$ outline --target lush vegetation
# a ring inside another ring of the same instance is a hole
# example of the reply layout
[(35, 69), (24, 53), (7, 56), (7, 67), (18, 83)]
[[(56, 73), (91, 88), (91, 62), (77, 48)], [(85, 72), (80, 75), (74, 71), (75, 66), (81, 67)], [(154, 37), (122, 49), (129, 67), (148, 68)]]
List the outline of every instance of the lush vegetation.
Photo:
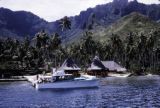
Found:
[[(43, 70), (50, 71), (50, 67), (59, 67), (63, 62), (66, 58), (71, 57), (76, 61), (76, 63), (84, 69), (90, 64), (94, 56), (97, 55), (99, 56), (101, 60), (113, 60), (122, 65), (126, 67), (128, 71), (139, 72), (143, 72), (141, 71), (159, 74), (160, 68), (160, 32), (158, 29), (152, 30), (147, 34), (139, 33), (134, 33), (130, 32), (125, 39), (121, 39), (119, 34), (112, 34), (108, 41), (101, 42), (97, 40), (93, 39), (93, 34), (90, 30), (86, 29), (80, 42), (73, 43), (66, 46), (62, 42), (60, 37), (58, 33), (55, 33), (52, 35), (47, 34), (44, 30), (36, 34), (34, 38), (30, 41), (27, 37), (22, 41), (15, 40), (9, 38), (5, 40), (0, 40), (0, 69), (8, 69), (15, 70), (19, 69), (36, 71), (37, 70)], [(71, 24), (68, 18), (66, 17), (59, 22), (62, 28), (62, 31), (70, 29)]]

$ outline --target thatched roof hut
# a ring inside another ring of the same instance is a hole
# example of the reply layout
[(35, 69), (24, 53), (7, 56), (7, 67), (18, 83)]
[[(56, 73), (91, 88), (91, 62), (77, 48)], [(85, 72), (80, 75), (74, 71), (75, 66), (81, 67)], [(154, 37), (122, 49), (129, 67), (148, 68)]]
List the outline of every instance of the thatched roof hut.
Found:
[(100, 57), (96, 56), (95, 57), (92, 62), (90, 66), (87, 70), (89, 71), (94, 70), (107, 70), (107, 69), (103, 64), (99, 58)]
[(60, 68), (64, 70), (77, 70), (77, 71), (81, 70), (74, 61), (70, 58), (69, 58), (67, 59), (66, 59)]
[(67, 58), (59, 69), (60, 70), (64, 70), (65, 73), (69, 74), (73, 74), (75, 76), (79, 76), (79, 73), (78, 72), (82, 69), (80, 68), (79, 68), (75, 62), (70, 58), (68, 58), (68, 60)]
[(117, 72), (125, 72), (126, 70), (127, 69), (121, 66), (117, 63), (113, 61), (102, 61), (103, 65), (107, 68), (108, 68), (110, 72), (111, 71), (114, 72), (112, 71)]
[(99, 58), (100, 57), (95, 56), (95, 57), (92, 62), (90, 66), (89, 68), (88, 66), (87, 72), (89, 75), (93, 75), (103, 77), (107, 76), (108, 70), (109, 69), (105, 67)]

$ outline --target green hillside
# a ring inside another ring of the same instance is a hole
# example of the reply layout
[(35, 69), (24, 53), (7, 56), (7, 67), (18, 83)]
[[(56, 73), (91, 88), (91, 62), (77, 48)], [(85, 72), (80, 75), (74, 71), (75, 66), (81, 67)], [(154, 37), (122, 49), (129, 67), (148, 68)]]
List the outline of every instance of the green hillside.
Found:
[[(140, 72), (142, 68), (143, 69), (147, 72), (158, 72), (160, 68), (160, 64), (159, 60), (160, 60), (159, 54), (160, 44), (159, 45), (160, 39), (160, 24), (156, 22), (151, 20), (147, 17), (135, 12), (122, 18), (116, 22), (106, 28), (101, 26), (94, 26), (94, 29), (87, 31), (83, 37), (82, 39), (82, 34), (75, 40), (74, 41), (75, 44), (71, 44), (71, 48), (74, 52), (78, 51), (76, 50), (81, 51), (76, 54), (73, 53), (73, 57), (78, 57), (76, 56), (82, 55), (83, 59), (88, 60), (94, 56), (94, 55), (98, 54), (102, 60), (113, 60), (119, 62), (123, 65), (128, 69)], [(86, 63), (85, 61), (82, 63)]]
[(151, 20), (145, 16), (141, 14), (135, 12), (133, 13), (132, 13), (122, 18), (108, 27), (106, 28), (98, 27), (94, 30), (92, 30), (93, 34), (94, 34), (94, 38), (97, 40), (104, 41), (108, 39), (108, 37), (109, 37), (113, 34), (118, 34), (121, 38), (123, 41), (130, 32), (136, 33), (140, 34), (139, 33), (147, 34), (152, 30), (158, 29), (160, 28), (160, 24), (157, 23)]

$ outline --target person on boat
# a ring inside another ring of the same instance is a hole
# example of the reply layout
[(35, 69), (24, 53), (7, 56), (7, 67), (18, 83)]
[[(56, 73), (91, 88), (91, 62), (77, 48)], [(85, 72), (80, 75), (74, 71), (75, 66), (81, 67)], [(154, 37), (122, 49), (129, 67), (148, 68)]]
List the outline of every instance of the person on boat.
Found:
[(45, 75), (45, 73), (47, 72), (43, 71), (43, 75)]
[(37, 81), (39, 79), (39, 75), (37, 73), (36, 77)]

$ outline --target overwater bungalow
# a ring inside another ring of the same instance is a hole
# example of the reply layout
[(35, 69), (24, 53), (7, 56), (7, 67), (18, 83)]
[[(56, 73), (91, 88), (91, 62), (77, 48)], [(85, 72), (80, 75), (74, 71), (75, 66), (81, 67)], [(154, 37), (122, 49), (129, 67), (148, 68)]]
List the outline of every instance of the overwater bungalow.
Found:
[(63, 71), (67, 74), (72, 74), (77, 77), (80, 76), (79, 71), (81, 70), (74, 61), (70, 58), (68, 58), (68, 60), (67, 58), (59, 69), (60, 70), (65, 70)]
[(106, 77), (108, 74), (108, 68), (105, 67), (99, 58), (100, 57), (95, 56), (95, 57), (92, 62), (90, 66), (88, 67), (87, 72), (88, 75), (93, 75), (99, 77)]
[(126, 68), (123, 67), (114, 61), (102, 61), (103, 65), (110, 70), (109, 71), (109, 72), (113, 72), (122, 73), (126, 71)]

